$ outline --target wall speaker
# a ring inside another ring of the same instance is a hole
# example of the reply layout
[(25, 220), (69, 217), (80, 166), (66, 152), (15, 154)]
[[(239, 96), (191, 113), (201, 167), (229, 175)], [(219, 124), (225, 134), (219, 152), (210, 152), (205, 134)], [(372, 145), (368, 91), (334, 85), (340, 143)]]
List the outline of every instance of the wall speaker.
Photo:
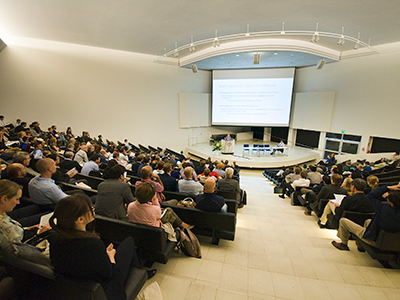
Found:
[(191, 67), (193, 73), (197, 73), (198, 72), (198, 68), (197, 68), (196, 64), (193, 64)]
[(317, 64), (316, 66), (317, 70), (318, 70), (322, 69), (326, 62), (324, 59), (321, 59)]

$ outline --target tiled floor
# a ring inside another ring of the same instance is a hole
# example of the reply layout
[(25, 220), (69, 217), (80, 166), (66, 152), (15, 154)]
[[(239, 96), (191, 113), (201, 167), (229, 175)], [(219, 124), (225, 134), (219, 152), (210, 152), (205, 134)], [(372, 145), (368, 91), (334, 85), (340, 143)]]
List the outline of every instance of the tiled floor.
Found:
[(202, 247), (202, 259), (189, 258), (180, 253), (173, 256), (166, 265), (160, 264), (153, 265), (158, 269), (157, 275), (145, 285), (155, 281), (159, 283), (164, 300), (248, 300), (271, 299), (352, 299), (400, 299), (400, 270), (386, 270), (376, 261), (370, 258), (368, 254), (358, 252), (354, 243), (350, 241), (349, 246), (351, 251), (341, 251), (334, 249), (330, 242), (336, 238), (336, 231), (319, 229), (316, 223), (317, 219), (314, 215), (310, 217), (305, 216), (301, 207), (291, 206), (288, 197), (284, 200), (273, 194), (273, 186), (262, 176), (261, 171), (241, 170), (241, 187), (248, 192), (248, 205), (239, 211), (235, 242), (221, 240), (218, 246), (210, 245), (210, 238), (199, 237)]

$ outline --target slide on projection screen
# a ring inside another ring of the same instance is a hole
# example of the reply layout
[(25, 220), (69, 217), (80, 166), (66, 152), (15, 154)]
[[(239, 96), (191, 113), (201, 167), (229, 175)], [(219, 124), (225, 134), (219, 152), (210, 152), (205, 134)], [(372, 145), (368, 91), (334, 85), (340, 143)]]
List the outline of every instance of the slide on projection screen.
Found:
[(212, 125), (249, 126), (288, 126), (289, 122), (293, 88), (294, 74), (295, 68), (284, 68), (280, 69), (263, 69), (241, 70), (213, 70), (212, 100)]

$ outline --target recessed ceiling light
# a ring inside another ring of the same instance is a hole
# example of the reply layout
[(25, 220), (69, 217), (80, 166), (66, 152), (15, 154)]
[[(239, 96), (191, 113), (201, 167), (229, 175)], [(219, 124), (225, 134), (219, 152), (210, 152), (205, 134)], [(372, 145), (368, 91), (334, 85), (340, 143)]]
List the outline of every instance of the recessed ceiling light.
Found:
[(237, 54), (236, 53), (236, 57), (239, 57), (241, 55)]
[(278, 55), (278, 53), (274, 53), (274, 55)]

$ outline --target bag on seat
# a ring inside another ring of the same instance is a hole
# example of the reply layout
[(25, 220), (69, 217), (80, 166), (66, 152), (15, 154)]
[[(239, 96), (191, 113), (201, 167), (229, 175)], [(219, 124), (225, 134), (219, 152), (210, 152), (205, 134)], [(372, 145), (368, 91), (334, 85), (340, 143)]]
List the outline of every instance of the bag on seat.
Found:
[(180, 201), (179, 201), (177, 205), (180, 206), (182, 206), (194, 208), (196, 205), (196, 203), (192, 198), (188, 197), (184, 199)]
[(180, 240), (178, 244), (178, 248), (187, 256), (199, 258), (201, 258), (201, 247), (199, 242), (197, 238), (192, 232), (190, 229), (180, 229)]

